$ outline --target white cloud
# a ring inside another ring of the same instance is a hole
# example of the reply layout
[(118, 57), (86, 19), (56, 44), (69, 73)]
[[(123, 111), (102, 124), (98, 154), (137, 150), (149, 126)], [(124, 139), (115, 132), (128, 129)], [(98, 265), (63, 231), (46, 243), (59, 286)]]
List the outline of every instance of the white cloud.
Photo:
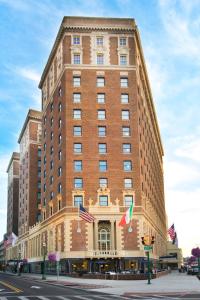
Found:
[(18, 74), (26, 79), (33, 81), (37, 83), (39, 83), (40, 77), (41, 79), (41, 74), (40, 74), (36, 71), (34, 69), (28, 68), (16, 68), (15, 71), (16, 69), (16, 73), (18, 73)]

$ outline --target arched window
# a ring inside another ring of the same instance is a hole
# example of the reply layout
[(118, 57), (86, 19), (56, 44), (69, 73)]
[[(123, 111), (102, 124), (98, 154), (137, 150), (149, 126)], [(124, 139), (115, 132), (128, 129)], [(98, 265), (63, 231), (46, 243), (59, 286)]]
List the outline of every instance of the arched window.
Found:
[(110, 243), (111, 245), (110, 236), (110, 230), (107, 228), (101, 228), (100, 230), (99, 228), (98, 240), (99, 240), (98, 242), (99, 246), (99, 250), (110, 250)]

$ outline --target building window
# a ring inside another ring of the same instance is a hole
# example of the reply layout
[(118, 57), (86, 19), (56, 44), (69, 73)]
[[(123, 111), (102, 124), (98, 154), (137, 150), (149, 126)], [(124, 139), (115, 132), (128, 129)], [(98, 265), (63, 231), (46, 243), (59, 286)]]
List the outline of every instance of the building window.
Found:
[(73, 118), (76, 119), (81, 119), (81, 110), (79, 109), (74, 109), (73, 112)]
[(43, 147), (44, 151), (46, 151), (46, 144), (45, 142)]
[(40, 188), (41, 190), (41, 182), (38, 182), (37, 186), (39, 190)]
[(130, 114), (129, 110), (122, 110), (121, 114), (122, 112), (122, 120), (129, 120), (130, 118)]
[(62, 120), (60, 118), (58, 122), (58, 127), (61, 128), (62, 124)]
[(104, 251), (110, 250), (111, 248), (111, 243), (110, 230), (107, 228), (101, 228), (98, 233), (98, 244), (99, 250)]
[(124, 104), (128, 104), (129, 102), (129, 95), (127, 94), (121, 94), (121, 103)]
[(80, 54), (74, 54), (73, 57), (73, 63), (76, 64), (80, 64)]
[(107, 187), (108, 185), (108, 179), (106, 178), (99, 178), (99, 186), (102, 187)]
[(41, 167), (41, 160), (38, 160), (38, 167)]
[(41, 157), (41, 148), (38, 148), (38, 157)]
[(53, 126), (53, 116), (50, 120), (50, 125)]
[(102, 206), (108, 206), (108, 196), (104, 195), (100, 195), (99, 198), (99, 205)]
[(79, 93), (74, 93), (73, 96), (73, 102), (76, 103), (80, 103), (81, 101), (81, 94)]
[(54, 151), (54, 149), (52, 145), (50, 148), (50, 154), (52, 155)]
[(99, 154), (105, 154), (107, 151), (107, 145), (104, 143), (99, 143), (98, 147), (99, 151)]
[(98, 136), (101, 137), (105, 137), (106, 135), (106, 126), (98, 126)]
[(104, 87), (105, 85), (105, 78), (103, 77), (97, 77), (97, 87)]
[(46, 218), (46, 213), (47, 212), (43, 211), (43, 220), (47, 219)]
[(82, 127), (80, 126), (74, 126), (73, 129), (73, 135), (76, 136), (82, 136)]
[(53, 184), (53, 180), (54, 180), (53, 176), (50, 176), (50, 185)]
[(127, 65), (127, 55), (120, 55), (120, 65)]
[(38, 170), (38, 177), (41, 177), (41, 172), (42, 171)]
[(43, 120), (44, 125), (46, 125), (47, 117), (46, 119), (46, 115)]
[(58, 203), (58, 210), (62, 209), (61, 208), (61, 200), (59, 200)]
[(52, 200), (54, 198), (54, 194), (52, 190), (50, 193), (50, 199)]
[(40, 200), (41, 198), (41, 192), (38, 192), (37, 195), (37, 199)]
[(61, 176), (62, 174), (62, 168), (60, 166), (58, 169), (58, 176)]
[(105, 94), (101, 93), (97, 94), (97, 102), (100, 104), (104, 104), (105, 102)]
[(44, 184), (43, 187), (43, 191), (46, 192), (46, 184)]
[(74, 152), (75, 154), (79, 154), (82, 153), (82, 144), (80, 143), (74, 143)]
[(103, 46), (103, 37), (98, 37), (97, 36), (96, 41), (97, 46)]
[(51, 140), (53, 140), (53, 136), (54, 136), (53, 132), (51, 132), (50, 137)]
[(107, 171), (107, 161), (99, 161), (99, 171), (102, 172)]
[(58, 153), (58, 159), (61, 160), (62, 154), (61, 149)]
[(62, 140), (62, 138), (61, 133), (58, 138), (58, 143), (61, 144)]
[(53, 112), (53, 103), (51, 103), (50, 106), (50, 111)]
[(121, 37), (120, 40), (120, 46), (126, 46), (127, 40), (125, 37)]
[(62, 89), (63, 88), (59, 87), (58, 92), (58, 96), (61, 97), (62, 95)]
[(130, 207), (133, 201), (133, 196), (131, 195), (125, 195), (124, 198), (124, 202), (125, 206)]
[(45, 129), (43, 135), (45, 139), (46, 136), (46, 131)]
[(44, 170), (43, 175), (44, 178), (46, 178), (46, 170)]
[(131, 171), (132, 169), (132, 162), (129, 160), (125, 160), (123, 163), (123, 167), (124, 171)]
[(79, 207), (80, 204), (83, 205), (83, 196), (81, 195), (75, 195), (74, 198), (74, 205), (75, 207)]
[(46, 204), (46, 198), (43, 198), (43, 206), (47, 205)]
[(125, 178), (124, 181), (124, 188), (132, 188), (133, 187), (132, 180), (131, 178)]
[(80, 85), (81, 81), (80, 83), (81, 79), (80, 76), (74, 76), (73, 79), (73, 86), (76, 87), (80, 87)]
[(82, 161), (81, 160), (77, 160), (75, 161), (74, 162), (74, 171), (78, 172), (82, 171)]
[(83, 187), (83, 179), (81, 178), (74, 178), (74, 188), (78, 189), (82, 189)]
[(121, 87), (126, 87), (124, 88), (128, 87), (128, 78), (120, 78), (120, 83)]
[(50, 163), (50, 168), (52, 171), (53, 167), (53, 160), (51, 160)]
[(60, 195), (62, 192), (62, 186), (60, 182), (58, 185), (58, 189), (57, 190)]
[(61, 112), (62, 110), (62, 106), (61, 101), (58, 105), (58, 111)]
[(130, 135), (130, 127), (126, 126), (128, 127), (124, 126), (122, 128), (122, 133), (123, 137), (129, 137)]
[(104, 55), (102, 54), (97, 54), (97, 64), (99, 65), (103, 65), (104, 63)]
[(73, 36), (73, 45), (80, 45), (80, 36)]
[(98, 110), (98, 120), (105, 120), (106, 118), (106, 111), (104, 110)]
[(50, 206), (50, 216), (54, 215), (53, 214), (53, 206)]
[(125, 143), (124, 143), (122, 147), (124, 155), (125, 154), (131, 153), (131, 144)]

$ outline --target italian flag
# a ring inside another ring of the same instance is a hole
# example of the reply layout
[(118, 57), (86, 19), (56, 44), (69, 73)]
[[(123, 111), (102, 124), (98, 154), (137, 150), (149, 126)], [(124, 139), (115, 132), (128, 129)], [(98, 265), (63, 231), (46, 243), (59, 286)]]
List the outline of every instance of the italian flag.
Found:
[(129, 208), (126, 212), (122, 217), (121, 221), (119, 222), (119, 226), (123, 226), (129, 224), (132, 218), (133, 212), (133, 201), (131, 205)]

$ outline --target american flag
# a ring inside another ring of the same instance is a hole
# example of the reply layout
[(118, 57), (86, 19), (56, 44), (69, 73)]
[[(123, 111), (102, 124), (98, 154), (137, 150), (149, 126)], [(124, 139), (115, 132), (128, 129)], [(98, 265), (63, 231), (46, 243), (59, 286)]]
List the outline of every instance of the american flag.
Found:
[(85, 208), (80, 204), (79, 211), (79, 216), (86, 221), (91, 223), (95, 220), (94, 216), (93, 216), (87, 212)]
[(176, 234), (174, 225), (173, 223), (169, 229), (168, 228), (168, 233), (172, 241), (173, 240), (174, 241), (176, 237)]

